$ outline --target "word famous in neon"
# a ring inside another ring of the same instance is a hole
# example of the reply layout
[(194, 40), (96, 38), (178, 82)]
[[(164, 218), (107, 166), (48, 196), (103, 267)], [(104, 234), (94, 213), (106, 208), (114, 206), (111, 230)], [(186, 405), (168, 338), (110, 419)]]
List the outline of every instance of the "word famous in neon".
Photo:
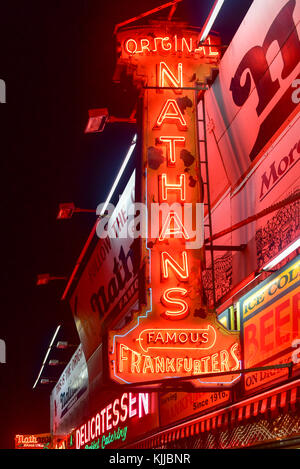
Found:
[(132, 394), (134, 393), (123, 393), (122, 397), (116, 399), (105, 407), (99, 412), (79, 428), (76, 431), (76, 449), (79, 449), (112, 430), (117, 429), (119, 424), (123, 424), (134, 417), (140, 418), (150, 413), (150, 395), (147, 393)]
[(212, 348), (215, 344), (216, 340), (216, 329), (209, 324), (208, 327), (203, 329), (151, 329), (143, 330), (137, 340), (139, 343), (142, 350), (146, 353), (150, 348), (163, 349), (192, 349), (196, 350)]

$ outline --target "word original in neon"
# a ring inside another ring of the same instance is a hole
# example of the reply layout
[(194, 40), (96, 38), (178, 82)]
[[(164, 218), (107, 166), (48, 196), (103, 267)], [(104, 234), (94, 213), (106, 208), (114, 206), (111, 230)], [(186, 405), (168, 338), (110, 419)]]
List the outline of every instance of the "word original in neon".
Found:
[(173, 37), (165, 36), (167, 37), (141, 38), (128, 38), (124, 43), (124, 50), (128, 55), (156, 53), (176, 53), (180, 52), (188, 56), (196, 54), (201, 57), (208, 57), (215, 58), (219, 57), (219, 53), (213, 43), (213, 39), (209, 36), (203, 46), (197, 47), (198, 37), (179, 37), (175, 34)]

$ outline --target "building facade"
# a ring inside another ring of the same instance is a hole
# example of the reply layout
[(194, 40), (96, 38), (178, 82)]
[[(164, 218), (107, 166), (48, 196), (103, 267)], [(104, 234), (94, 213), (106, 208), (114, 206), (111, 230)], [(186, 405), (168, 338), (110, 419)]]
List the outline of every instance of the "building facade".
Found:
[[(222, 56), (219, 51), (217, 38), (202, 47), (197, 46), (197, 31), (185, 25), (152, 23), (146, 27), (120, 29), (116, 81), (126, 72), (143, 94), (143, 104), (137, 111), (139, 145), (136, 150), (136, 167), (109, 221), (108, 236), (95, 238), (92, 252), (84, 261), (78, 278), (67, 293), (81, 343), (51, 395), (51, 431), (58, 447), (95, 449), (114, 448), (142, 448), (187, 449), (269, 447), (300, 447), (300, 391), (299, 188), (300, 16), (300, 0), (254, 0), (232, 41)], [(130, 206), (135, 201), (147, 203), (159, 199), (161, 193), (162, 200), (186, 202), (204, 204), (198, 259), (174, 242), (161, 249), (149, 236), (147, 242), (122, 236)], [(145, 385), (142, 392), (121, 386), (174, 377), (186, 377), (180, 367), (166, 367), (167, 360), (183, 360), (178, 350), (194, 363), (207, 336), (191, 351), (182, 346), (162, 347), (163, 339), (147, 334), (147, 364), (142, 365), (135, 343), (142, 344), (144, 329), (132, 329), (146, 318), (152, 328), (170, 334), (169, 318), (182, 321), (182, 331), (193, 330), (198, 325), (215, 328), (216, 339), (211, 347), (212, 368), (195, 368), (192, 375), (205, 374), (194, 389), (152, 391)], [(238, 366), (231, 365), (224, 351), (236, 344)], [(185, 292), (193, 289), (205, 293), (188, 302)], [(160, 258), (166, 267), (160, 277), (154, 273)], [(178, 270), (176, 287), (168, 275), (168, 269)], [(198, 312), (198, 319), (186, 320), (188, 310)], [(169, 308), (165, 317), (159, 301), (165, 287), (163, 306)], [(197, 162), (207, 166), (207, 172), (198, 169)], [(186, 274), (189, 267), (195, 274), (193, 280)], [(158, 306), (149, 314), (149, 301)], [(159, 372), (153, 357), (161, 358)], [(187, 77), (197, 76), (188, 87)]]

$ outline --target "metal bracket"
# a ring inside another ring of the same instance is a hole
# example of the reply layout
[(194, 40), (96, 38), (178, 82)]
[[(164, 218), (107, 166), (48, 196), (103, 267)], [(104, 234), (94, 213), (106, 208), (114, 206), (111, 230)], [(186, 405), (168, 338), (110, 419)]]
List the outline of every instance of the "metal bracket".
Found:
[(205, 84), (201, 84), (197, 85), (197, 83), (195, 87), (168, 87), (150, 86), (143, 86), (144, 89), (149, 89), (168, 90), (186, 90), (199, 91), (203, 90), (204, 91), (209, 89), (209, 86)]
[(273, 369), (279, 369), (288, 368), (288, 378), (292, 378), (293, 362), (287, 362), (289, 363), (271, 365), (241, 369), (231, 371), (211, 373), (175, 378), (171, 378), (153, 381), (146, 381), (140, 384), (136, 383), (122, 384), (112, 382), (104, 387), (110, 391), (123, 390), (127, 389), (133, 392), (164, 392), (169, 391), (202, 392), (211, 392), (220, 391), (220, 389), (233, 390), (238, 383), (238, 381), (235, 385), (227, 386), (209, 386), (209, 382), (202, 387), (194, 386), (192, 382), (193, 380), (209, 378), (215, 378), (228, 375), (242, 375), (251, 372), (255, 372)]
[(212, 251), (210, 250), (217, 251), (243, 251), (246, 247), (248, 245), (244, 244), (240, 244), (242, 245), (205, 245), (205, 250)]

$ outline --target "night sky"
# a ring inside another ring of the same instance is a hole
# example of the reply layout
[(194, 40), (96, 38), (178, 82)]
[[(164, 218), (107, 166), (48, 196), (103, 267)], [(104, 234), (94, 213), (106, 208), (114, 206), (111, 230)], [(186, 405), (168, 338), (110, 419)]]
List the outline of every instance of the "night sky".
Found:
[[(0, 104), (1, 200), (1, 305), (0, 338), (5, 340), (7, 348), (7, 363), (0, 366), (0, 448), (12, 448), (14, 435), (18, 433), (45, 433), (49, 431), (49, 398), (52, 387), (46, 386), (32, 389), (51, 338), (58, 324), (63, 324), (60, 340), (78, 341), (73, 320), (67, 304), (60, 300), (65, 285), (64, 281), (57, 281), (41, 287), (36, 286), (36, 274), (48, 272), (52, 275), (69, 276), (96, 218), (90, 214), (75, 214), (72, 220), (56, 221), (59, 202), (74, 202), (77, 207), (95, 209), (97, 205), (105, 200), (118, 169), (125, 155), (135, 129), (127, 124), (110, 124), (102, 134), (84, 135), (89, 108), (107, 107), (112, 115), (128, 117), (135, 103), (133, 90), (120, 88), (112, 83), (115, 60), (113, 29), (116, 24), (162, 4), (163, 0), (114, 0), (106, 2), (101, 0), (19, 1), (2, 3), (0, 18), (0, 78), (6, 81), (6, 104)], [(251, 0), (227, 0), (213, 28), (220, 33), (223, 43), (228, 44), (252, 2)], [(177, 11), (177, 16), (195, 26), (203, 26), (213, 0), (183, 0)], [(58, 358), (56, 351), (51, 358)]]

